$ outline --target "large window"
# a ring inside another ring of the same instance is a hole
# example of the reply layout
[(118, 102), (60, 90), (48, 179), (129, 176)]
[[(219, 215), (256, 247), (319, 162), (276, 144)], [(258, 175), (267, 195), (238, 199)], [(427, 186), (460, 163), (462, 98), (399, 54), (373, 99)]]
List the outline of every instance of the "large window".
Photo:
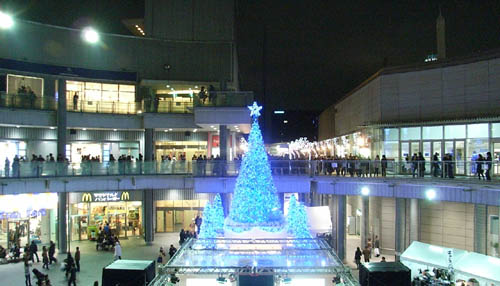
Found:
[(10, 94), (27, 95), (32, 92), (37, 97), (43, 96), (43, 79), (41, 78), (25, 76), (7, 74), (7, 93)]
[(465, 125), (447, 125), (449, 126), (445, 126), (445, 139), (458, 139), (465, 138), (466, 136)]
[(387, 141), (395, 141), (399, 140), (399, 130), (396, 128), (392, 128), (388, 129), (384, 129), (384, 140)]
[(420, 140), (421, 136), (420, 135), (420, 127), (412, 127), (410, 128), (401, 128), (401, 140)]
[(397, 159), (399, 151), (398, 150), (399, 146), (398, 141), (385, 141), (384, 143), (384, 147), (383, 154), (379, 154), (381, 155), (386, 155), (386, 158), (389, 159)]
[(467, 127), (468, 132), (467, 137), (470, 138), (485, 138), (489, 137), (488, 127), (488, 123), (484, 123), (480, 124), (469, 124)]
[(114, 84), (90, 82), (70, 81), (66, 81), (66, 91), (68, 106), (69, 110), (89, 112), (118, 113), (136, 113), (135, 98), (135, 85)]
[(436, 140), (443, 139), (443, 127), (441, 126), (424, 126), (422, 132), (422, 139), (427, 140)]
[(492, 137), (500, 137), (500, 123), (492, 123)]

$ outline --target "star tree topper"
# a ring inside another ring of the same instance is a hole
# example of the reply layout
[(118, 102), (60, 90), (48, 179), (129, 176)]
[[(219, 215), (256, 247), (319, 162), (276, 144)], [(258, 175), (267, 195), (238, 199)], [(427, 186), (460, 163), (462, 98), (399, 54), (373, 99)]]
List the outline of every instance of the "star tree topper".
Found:
[(247, 107), (250, 111), (250, 116), (255, 120), (261, 115), (260, 112), (261, 109), (262, 111), (262, 106), (258, 106), (256, 102), (254, 102), (253, 105)]

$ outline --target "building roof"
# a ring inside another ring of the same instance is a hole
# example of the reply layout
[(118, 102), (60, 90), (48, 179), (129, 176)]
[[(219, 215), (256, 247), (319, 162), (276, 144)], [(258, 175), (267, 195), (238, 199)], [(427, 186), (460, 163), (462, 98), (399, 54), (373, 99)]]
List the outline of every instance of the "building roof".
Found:
[(463, 57), (449, 58), (436, 61), (428, 62), (421, 62), (407, 65), (403, 65), (383, 68), (381, 69), (365, 80), (344, 96), (332, 105), (337, 105), (345, 99), (359, 90), (381, 75), (386, 75), (398, 73), (403, 73), (421, 71), (447, 67), (452, 66), (468, 64), (483, 61), (500, 58), (500, 49), (495, 49), (484, 52), (480, 52)]

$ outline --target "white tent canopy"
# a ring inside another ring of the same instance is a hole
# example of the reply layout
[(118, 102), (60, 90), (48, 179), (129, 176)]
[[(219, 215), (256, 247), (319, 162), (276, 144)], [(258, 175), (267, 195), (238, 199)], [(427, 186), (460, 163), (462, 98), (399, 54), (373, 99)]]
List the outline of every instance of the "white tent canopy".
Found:
[(447, 269), (449, 262), (449, 251), (451, 251), (453, 267), (455, 271), (455, 278), (466, 280), (470, 278), (475, 278), (483, 285), (489, 285), (493, 283), (500, 286), (500, 259), (480, 254), (459, 249), (437, 246), (415, 241), (407, 249), (400, 257), (401, 262), (412, 270), (412, 277), (417, 275), (419, 270), (436, 268)]

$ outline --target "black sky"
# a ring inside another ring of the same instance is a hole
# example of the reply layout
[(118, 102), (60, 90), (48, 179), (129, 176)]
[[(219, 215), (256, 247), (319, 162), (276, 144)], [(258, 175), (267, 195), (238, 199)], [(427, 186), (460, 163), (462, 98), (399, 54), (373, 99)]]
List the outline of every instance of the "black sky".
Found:
[[(500, 1), (481, 0), (477, 1), (458, 0), (426, 1), (384, 1), (352, 0), (346, 1), (240, 0), (238, 4), (237, 27), (241, 89), (255, 91), (258, 95), (263, 89), (263, 62), (266, 70), (266, 91), (270, 99), (267, 103), (272, 109), (321, 110), (333, 103), (382, 67), (385, 57), (389, 65), (400, 65), (422, 62), (426, 55), (436, 52), (435, 22), (440, 6), (446, 21), (447, 57), (459, 57), (482, 51), (500, 48)], [(91, 22), (103, 32), (128, 34), (120, 19), (144, 17), (144, 0), (122, 0), (0, 0), (0, 9), (11, 9), (19, 18), (75, 28)], [(263, 56), (264, 32), (266, 33), (265, 60)]]

